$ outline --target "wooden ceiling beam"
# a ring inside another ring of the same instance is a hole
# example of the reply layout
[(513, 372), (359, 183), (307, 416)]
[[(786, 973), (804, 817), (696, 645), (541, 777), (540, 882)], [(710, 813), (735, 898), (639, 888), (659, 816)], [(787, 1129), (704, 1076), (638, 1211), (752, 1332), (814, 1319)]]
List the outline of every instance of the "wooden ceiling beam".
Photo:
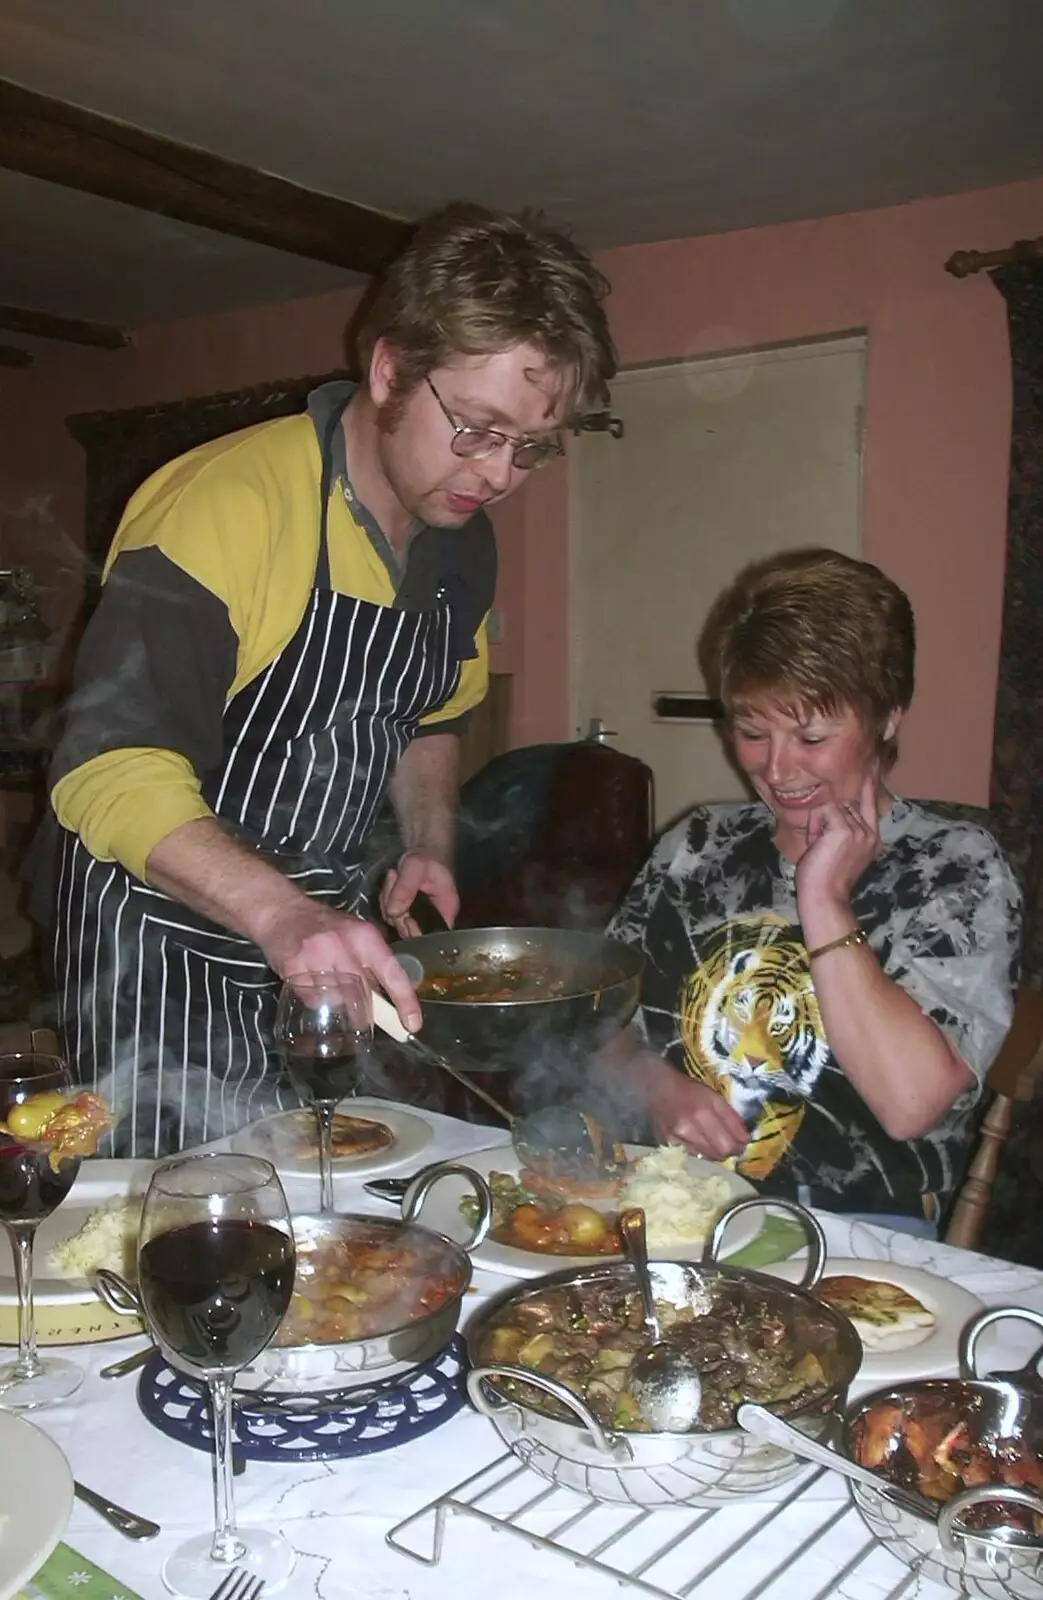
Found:
[(412, 229), (409, 223), (222, 158), (121, 122), (50, 98), (0, 78), (0, 167), (294, 254), (368, 275), (378, 272), (401, 247)]
[(30, 351), (17, 347), (0, 344), (0, 366), (24, 368), (33, 364), (33, 356)]
[(130, 336), (122, 329), (16, 306), (0, 305), (0, 330), (110, 350), (122, 349), (130, 343)]

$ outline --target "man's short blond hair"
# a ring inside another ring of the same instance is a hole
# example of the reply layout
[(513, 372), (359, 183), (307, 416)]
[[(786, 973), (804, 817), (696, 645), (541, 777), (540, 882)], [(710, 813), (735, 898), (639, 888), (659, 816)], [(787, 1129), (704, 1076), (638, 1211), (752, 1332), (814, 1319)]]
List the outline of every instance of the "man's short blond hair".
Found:
[(363, 372), (367, 372), (377, 340), (384, 338), (397, 358), (390, 408), (393, 414), (422, 380), (457, 355), (492, 355), (524, 343), (533, 346), (559, 371), (566, 386), (569, 416), (605, 404), (617, 361), (604, 306), (608, 281), (574, 242), (535, 213), (510, 214), (459, 201), (431, 215), (417, 227), (408, 246), (390, 266), (357, 331), (357, 346)]
[(749, 565), (716, 602), (705, 629), (700, 652), (712, 691), (722, 699), (729, 718), (744, 705), (770, 703), (798, 717), (814, 711), (830, 715), (849, 707), (879, 740), (886, 761), (893, 761), (897, 747), (883, 736), (891, 713), (908, 708), (914, 690), (915, 626), (912, 608), (906, 594), (876, 566), (828, 549), (810, 548), (783, 554)]

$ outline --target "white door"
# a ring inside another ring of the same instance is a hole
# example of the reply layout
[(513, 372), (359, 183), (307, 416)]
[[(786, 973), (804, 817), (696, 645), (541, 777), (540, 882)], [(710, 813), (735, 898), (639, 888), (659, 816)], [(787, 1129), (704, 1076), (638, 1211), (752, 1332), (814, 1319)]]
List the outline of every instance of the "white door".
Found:
[(788, 548), (822, 544), (855, 555), (860, 547), (861, 453), (865, 355), (864, 338), (854, 337), (625, 371), (612, 385), (611, 410), (623, 423), (624, 435), (582, 434), (570, 449), (570, 704), (577, 737), (599, 718), (617, 748), (645, 759), (655, 774), (657, 823), (661, 825), (695, 802), (742, 797), (744, 791), (712, 724), (661, 718), (655, 710), (673, 711), (661, 697), (698, 697), (706, 694), (696, 658), (697, 641), (710, 605), (737, 571), (751, 560)]

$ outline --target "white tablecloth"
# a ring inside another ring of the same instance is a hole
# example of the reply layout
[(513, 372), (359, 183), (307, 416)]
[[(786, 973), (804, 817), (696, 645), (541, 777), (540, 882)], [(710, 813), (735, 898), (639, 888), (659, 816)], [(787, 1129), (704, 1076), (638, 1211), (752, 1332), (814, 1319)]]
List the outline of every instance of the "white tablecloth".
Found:
[[(283, 1595), (338, 1600), (364, 1595), (375, 1600), (437, 1600), (489, 1590), (500, 1600), (531, 1600), (538, 1587), (579, 1600), (608, 1600), (620, 1590), (608, 1576), (578, 1570), (558, 1553), (541, 1551), (459, 1516), (449, 1520), (440, 1563), (427, 1569), (388, 1548), (384, 1536), (393, 1525), (501, 1455), (503, 1448), (491, 1425), (467, 1409), (427, 1436), (381, 1454), (346, 1461), (296, 1465), (251, 1462), (235, 1483), (239, 1521), (280, 1528), (298, 1550), (297, 1567)], [(186, 1536), (211, 1526), (212, 1478), (207, 1457), (159, 1434), (143, 1417), (136, 1402), (136, 1376), (103, 1382), (97, 1370), (135, 1347), (126, 1341), (75, 1351), (87, 1369), (86, 1381), (73, 1402), (32, 1415), (63, 1447), (78, 1479), (163, 1526), (161, 1537), (137, 1546), (111, 1530), (77, 1501), (65, 1536), (68, 1543), (147, 1600), (167, 1594), (158, 1573), (165, 1555)], [(899, 1262), (937, 1272), (971, 1290), (988, 1305), (1021, 1304), (1043, 1310), (1043, 1272), (822, 1214), (830, 1254)], [(426, 1112), (435, 1128), (435, 1143), (423, 1154), (425, 1163), (508, 1140), (507, 1134)], [(1025, 1361), (1040, 1341), (1029, 1326), (1007, 1323), (985, 1348), (992, 1365), (1011, 1366)], [(364, 1194), (358, 1181), (337, 1180), (337, 1209), (389, 1212)], [(706, 1600), (738, 1600), (735, 1577), (721, 1572), (719, 1583), (712, 1574), (695, 1592)], [(465, 1307), (465, 1320), (484, 1296), (504, 1286), (505, 1279), (480, 1269)], [(877, 1587), (830, 1587), (830, 1592), (855, 1599), (888, 1592), (900, 1570), (891, 1564)], [(846, 1485), (830, 1473), (811, 1490), (813, 1500), (846, 1501)], [(286, 1186), (295, 1209), (315, 1209), (314, 1185), (293, 1182)], [(800, 1588), (801, 1595), (821, 1591), (828, 1572)], [(838, 1541), (833, 1571), (840, 1574), (847, 1556)], [(944, 1592), (924, 1583), (909, 1594), (939, 1595)]]

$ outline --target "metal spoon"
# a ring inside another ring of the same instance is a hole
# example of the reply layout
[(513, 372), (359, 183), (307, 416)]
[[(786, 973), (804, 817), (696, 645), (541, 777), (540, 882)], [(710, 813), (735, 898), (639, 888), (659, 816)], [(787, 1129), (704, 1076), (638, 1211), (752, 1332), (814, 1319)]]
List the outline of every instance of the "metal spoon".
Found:
[(417, 1036), (408, 1032), (402, 1023), (394, 1006), (379, 992), (372, 992), (373, 1019), (376, 1026), (396, 1042), (406, 1045), (423, 1059), (446, 1073), (483, 1101), (510, 1125), (515, 1121), (512, 1114), (495, 1098)]
[(919, 1516), (937, 1520), (938, 1506), (924, 1496), (898, 1485), (810, 1438), (788, 1423), (763, 1407), (745, 1402), (736, 1409), (736, 1421), (741, 1428), (759, 1440), (786, 1450), (802, 1459), (830, 1469), (882, 1494)]
[(151, 1343), (143, 1349), (137, 1351), (131, 1355), (108, 1365), (100, 1369), (99, 1376), (106, 1381), (120, 1378), (137, 1370), (144, 1366), (156, 1351), (156, 1346)]
[(158, 1524), (128, 1511), (97, 1492), (76, 1481), (73, 1486), (76, 1497), (93, 1508), (111, 1526), (126, 1537), (138, 1541), (154, 1538), (161, 1530)]
[(372, 992), (373, 1017), (375, 1025), (395, 1041), (408, 1047), (422, 1059), (444, 1072), (486, 1103), (511, 1128), (515, 1147), (523, 1160), (529, 1155), (537, 1162), (551, 1153), (574, 1153), (599, 1164), (604, 1157), (599, 1143), (592, 1136), (592, 1124), (577, 1108), (566, 1106), (551, 1106), (523, 1115), (515, 1115), (490, 1093), (441, 1054), (433, 1050), (418, 1035), (407, 1032), (394, 1007), (381, 993)]
[(682, 1432), (691, 1430), (698, 1422), (701, 1407), (702, 1389), (700, 1374), (688, 1353), (677, 1346), (664, 1341), (648, 1270), (647, 1244), (644, 1211), (638, 1208), (626, 1208), (619, 1213), (619, 1225), (625, 1256), (633, 1268), (643, 1305), (645, 1324), (654, 1341), (633, 1358), (626, 1386), (637, 1403), (644, 1418), (655, 1431)]

